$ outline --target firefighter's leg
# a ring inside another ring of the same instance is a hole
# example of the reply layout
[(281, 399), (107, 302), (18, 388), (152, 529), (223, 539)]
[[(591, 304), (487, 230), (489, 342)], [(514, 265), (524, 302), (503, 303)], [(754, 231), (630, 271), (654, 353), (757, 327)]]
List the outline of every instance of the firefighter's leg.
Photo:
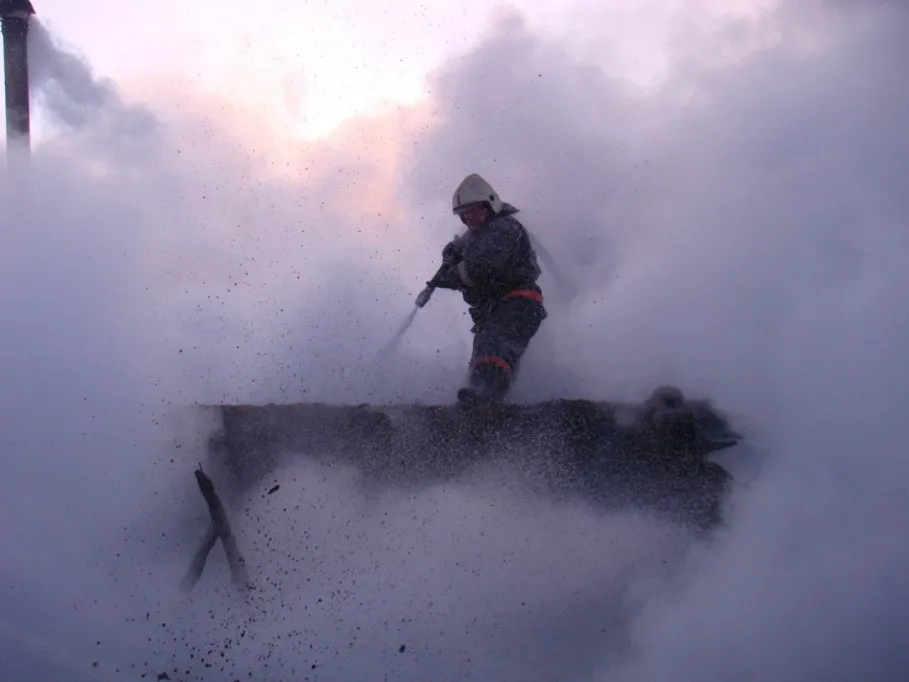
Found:
[(539, 303), (524, 299), (516, 299), (504, 302), (495, 309), (489, 319), (477, 332), (471, 364), (470, 387), (480, 400), (500, 400), (507, 394), (518, 368), (520, 360), (545, 317), (545, 311)]

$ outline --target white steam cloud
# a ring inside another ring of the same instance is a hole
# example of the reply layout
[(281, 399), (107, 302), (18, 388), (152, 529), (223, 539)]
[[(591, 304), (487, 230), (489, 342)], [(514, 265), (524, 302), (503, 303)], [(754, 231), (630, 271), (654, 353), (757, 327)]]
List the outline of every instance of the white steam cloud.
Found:
[[(477, 50), (433, 76), (433, 120), (415, 111), (345, 129), (337, 140), (277, 152), (210, 101), (186, 91), (184, 108), (128, 103), (37, 27), (33, 32), (34, 82), (44, 114), (61, 132), (37, 145), (27, 172), (2, 177), (2, 316), (7, 320), (2, 368), (3, 451), (0, 657), (19, 680), (46, 679), (55, 665), (71, 679), (137, 679), (167, 672), (171, 679), (620, 680), (898, 680), (909, 665), (901, 640), (909, 622), (904, 528), (909, 518), (909, 460), (905, 457), (909, 334), (907, 197), (909, 89), (901, 73), (909, 58), (909, 13), (898, 4), (789, 3), (749, 27), (749, 50), (734, 50), (739, 27), (722, 24), (681, 47), (665, 85), (647, 94), (586, 65), (507, 18)], [(553, 255), (573, 290), (561, 297), (551, 272), (545, 282), (552, 314), (528, 357), (517, 395), (530, 399), (556, 394), (633, 398), (669, 382), (729, 410), (761, 460), (729, 502), (730, 525), (709, 543), (638, 517), (541, 501), (502, 471), (483, 482), (364, 499), (351, 472), (303, 465), (275, 473), (280, 492), (250, 499), (236, 526), (260, 588), (248, 602), (231, 594), (222, 562), (215, 561), (189, 601), (175, 589), (206, 521), (191, 474), (199, 453), (173, 450), (168, 413), (194, 400), (451, 400), (466, 359), (469, 325), (456, 298), (441, 291), (418, 316), (394, 362), (377, 369), (374, 359), (407, 312), (455, 225), (445, 209), (453, 185), (474, 170), (489, 178)]]

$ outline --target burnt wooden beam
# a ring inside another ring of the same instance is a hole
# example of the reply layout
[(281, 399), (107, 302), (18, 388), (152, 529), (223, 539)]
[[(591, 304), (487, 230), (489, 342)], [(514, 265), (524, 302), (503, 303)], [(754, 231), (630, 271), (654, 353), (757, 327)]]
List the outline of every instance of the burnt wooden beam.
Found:
[(0, 27), (2, 31), (4, 59), (4, 78), (8, 153), (19, 145), (27, 149), (30, 143), (30, 113), (28, 59), (28, 34), (30, 17), (35, 14), (34, 8), (29, 0), (0, 0)]
[(206, 533), (195, 554), (191, 564), (181, 583), (181, 588), (185, 591), (191, 591), (200, 579), (210, 552), (214, 547), (219, 537), (216, 526), (212, 520), (207, 528)]
[(734, 446), (742, 439), (709, 401), (689, 399), (676, 387), (660, 387), (638, 404), (565, 398), (530, 404), (505, 404), (476, 409), (453, 405), (339, 405), (320, 403), (199, 405), (217, 415), (221, 424), (210, 435), (207, 450), (208, 463), (223, 473), (230, 505), (283, 465), (300, 458), (358, 468), (363, 485), (430, 485), (462, 476), (477, 467), (496, 463), (531, 472), (539, 488), (559, 495), (573, 493), (613, 508), (633, 506), (709, 524), (716, 518), (715, 509), (728, 488), (729, 472), (707, 458), (714, 452)]
[(187, 591), (191, 590), (201, 577), (209, 553), (220, 537), (229, 565), (233, 583), (240, 588), (251, 588), (251, 582), (244, 559), (239, 549), (225, 510), (212, 481), (200, 467), (193, 472), (209, 510), (211, 520), (205, 535), (181, 584), (182, 588)]

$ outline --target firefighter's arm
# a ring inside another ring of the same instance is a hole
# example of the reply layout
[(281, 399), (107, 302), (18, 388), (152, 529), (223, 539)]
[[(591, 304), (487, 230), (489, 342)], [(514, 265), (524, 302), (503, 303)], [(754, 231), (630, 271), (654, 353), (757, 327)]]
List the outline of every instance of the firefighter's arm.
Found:
[(466, 286), (482, 285), (496, 279), (498, 275), (505, 267), (511, 255), (520, 243), (520, 227), (512, 222), (503, 220), (495, 222), (489, 225), (486, 232), (479, 241), (476, 249), (469, 249), (457, 267), (457, 273)]

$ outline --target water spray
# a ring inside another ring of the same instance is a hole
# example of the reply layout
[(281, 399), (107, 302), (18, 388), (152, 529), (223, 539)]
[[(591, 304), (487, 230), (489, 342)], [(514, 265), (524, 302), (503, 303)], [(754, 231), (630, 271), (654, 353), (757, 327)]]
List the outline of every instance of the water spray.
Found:
[(406, 317), (392, 338), (379, 354), (376, 362), (380, 364), (397, 350), (401, 340), (412, 324), (419, 308), (415, 307)]
[(378, 355), (377, 360), (377, 364), (381, 365), (387, 358), (397, 350), (401, 340), (411, 326), (419, 309), (423, 308), (429, 301), (436, 288), (435, 281), (442, 273), (444, 269), (448, 267), (448, 263), (444, 263), (432, 278), (427, 282), (425, 287), (418, 295), (415, 301), (415, 306), (403, 321), (401, 325), (389, 342)]

